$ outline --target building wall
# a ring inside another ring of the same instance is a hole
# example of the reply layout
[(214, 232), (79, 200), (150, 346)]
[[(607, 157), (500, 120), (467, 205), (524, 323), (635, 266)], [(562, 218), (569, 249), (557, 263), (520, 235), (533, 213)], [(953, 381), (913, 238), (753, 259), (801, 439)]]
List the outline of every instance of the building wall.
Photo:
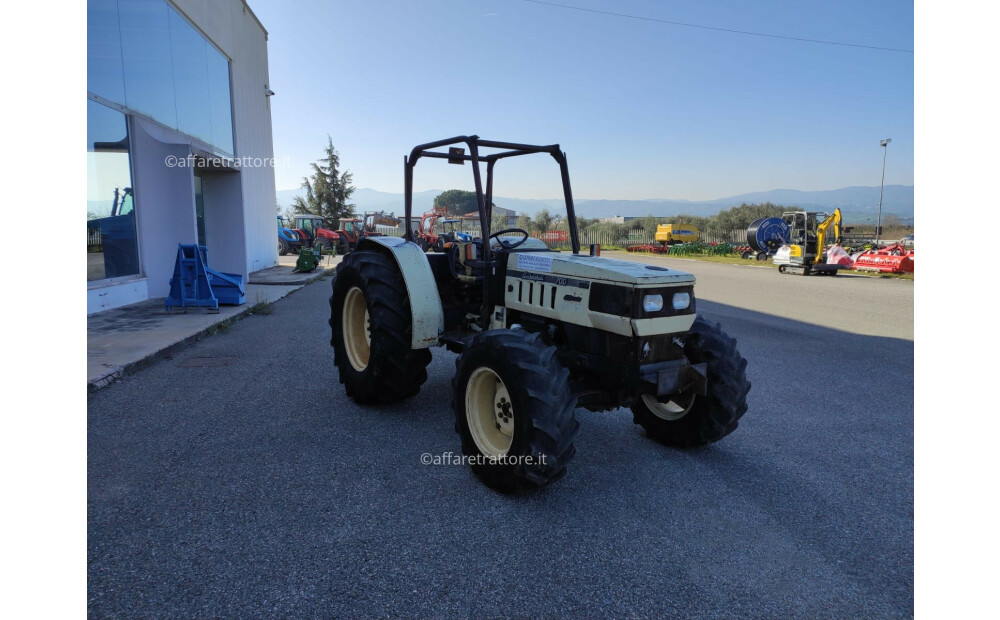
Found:
[(148, 284), (149, 297), (166, 297), (169, 292), (169, 281), (172, 276), (178, 243), (197, 243), (197, 228), (193, 203), (194, 189), (192, 172), (190, 168), (164, 166), (164, 161), (169, 156), (185, 159), (191, 151), (189, 143), (173, 143), (183, 136), (140, 117), (132, 117), (130, 130), (132, 147), (132, 165), (136, 195), (136, 209), (140, 259)]
[(248, 276), (247, 268), (243, 206), (245, 204), (240, 173), (227, 171), (217, 171), (201, 173), (205, 206), (205, 223), (206, 245), (209, 251), (208, 262), (210, 267), (219, 271), (243, 275), (245, 282)]
[[(192, 155), (218, 161), (218, 154), (228, 152), (229, 147), (219, 148), (177, 131), (170, 119), (152, 120), (128, 107), (119, 90), (110, 89), (122, 75), (112, 73), (110, 80), (100, 81), (102, 67), (114, 67), (124, 49), (118, 45), (118, 2), (103, 0), (88, 0), (88, 17), (93, 8), (94, 23), (88, 25), (88, 73), (93, 69), (95, 93), (88, 82), (89, 99), (129, 114), (130, 150), (136, 209), (136, 224), (141, 275), (118, 279), (88, 281), (88, 313), (168, 295), (178, 243), (195, 243), (199, 239), (194, 196), (194, 174), (201, 175), (205, 210), (205, 242), (209, 252), (209, 265), (217, 270), (249, 276), (250, 272), (276, 265), (275, 192), (267, 55), (267, 33), (243, 0), (164, 0), (190, 21), (198, 32), (229, 59), (228, 68), (233, 131), (232, 142), (235, 164), (227, 170), (164, 166), (167, 155), (183, 160)], [(136, 5), (160, 16), (153, 3), (133, 3), (131, 18), (135, 23)], [(138, 44), (133, 31), (132, 43)]]
[[(172, 0), (175, 7), (199, 27), (205, 35), (231, 59), (231, 77), (236, 157), (242, 161), (273, 160), (273, 144), (270, 103), (266, 90), (270, 87), (267, 56), (267, 33), (248, 6), (241, 0), (206, 2), (202, 0)], [(244, 209), (245, 270), (251, 272), (277, 265), (276, 214), (276, 188), (273, 168), (269, 165), (240, 168)]]

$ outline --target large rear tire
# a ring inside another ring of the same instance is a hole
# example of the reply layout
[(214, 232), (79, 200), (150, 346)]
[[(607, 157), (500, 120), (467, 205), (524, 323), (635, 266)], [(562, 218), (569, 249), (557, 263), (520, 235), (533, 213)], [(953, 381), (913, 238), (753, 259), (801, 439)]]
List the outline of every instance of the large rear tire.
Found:
[(358, 403), (390, 403), (416, 395), (427, 377), (426, 368), (432, 358), (428, 349), (411, 349), (411, 311), (405, 283), (393, 259), (378, 252), (363, 251), (348, 254), (338, 266), (332, 286), (330, 326), (332, 330), (331, 344), (334, 349), (334, 360), (348, 395)]
[(569, 371), (559, 364), (555, 347), (545, 345), (540, 335), (521, 330), (498, 329), (477, 334), (456, 362), (457, 371), (453, 381), (454, 392), (452, 405), (456, 415), (456, 430), (461, 438), (463, 454), (469, 457), (473, 471), (488, 486), (502, 492), (511, 492), (542, 487), (559, 479), (565, 474), (567, 463), (575, 453), (573, 440), (579, 428), (574, 413), (577, 401), (569, 386)]
[(664, 444), (677, 447), (692, 447), (718, 441), (737, 428), (738, 421), (747, 410), (746, 398), (751, 386), (746, 377), (746, 362), (737, 349), (735, 339), (726, 334), (718, 323), (710, 323), (699, 316), (694, 323), (684, 349), (691, 363), (707, 363), (707, 394), (681, 398), (662, 403), (650, 396), (640, 397), (633, 405), (634, 422), (642, 426), (650, 437)]

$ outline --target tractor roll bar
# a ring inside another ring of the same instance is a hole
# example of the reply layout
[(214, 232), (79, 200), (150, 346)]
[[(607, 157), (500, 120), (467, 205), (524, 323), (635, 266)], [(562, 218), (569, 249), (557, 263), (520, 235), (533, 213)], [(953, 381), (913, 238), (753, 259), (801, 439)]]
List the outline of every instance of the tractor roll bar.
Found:
[[(455, 137), (419, 145), (413, 148), (408, 157), (404, 156), (404, 204), (406, 228), (405, 237), (408, 241), (414, 241), (410, 222), (412, 215), (413, 169), (421, 157), (466, 161), (473, 162), (473, 173), (481, 225), (485, 238), (489, 237), (492, 212), (493, 173), (495, 163), (504, 158), (539, 153), (547, 153), (554, 158), (560, 167), (561, 176), (573, 254), (579, 254), (580, 246), (566, 156), (558, 144), (542, 146), (487, 140), (472, 135)], [(468, 148), (469, 153), (446, 153), (430, 150), (464, 143)], [(482, 183), (480, 167), (481, 162), (487, 163), (487, 175), (485, 192)], [(482, 155), (478, 152), (480, 148), (504, 149), (500, 152)], [(483, 243), (484, 259), (490, 260), (491, 251), (488, 243)]]

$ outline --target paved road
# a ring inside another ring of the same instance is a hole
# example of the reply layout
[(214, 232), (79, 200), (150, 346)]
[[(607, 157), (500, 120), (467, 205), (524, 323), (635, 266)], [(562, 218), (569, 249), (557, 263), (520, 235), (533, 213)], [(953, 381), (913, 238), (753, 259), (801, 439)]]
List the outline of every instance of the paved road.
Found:
[[(833, 618), (913, 615), (913, 403), (912, 282), (848, 278), (795, 278), (759, 268), (671, 261), (698, 274), (699, 310), (737, 335), (753, 385), (747, 414), (734, 434), (713, 446), (689, 451), (670, 450), (647, 439), (625, 411), (601, 414), (581, 411), (577, 454), (565, 479), (543, 491), (514, 499), (489, 491), (463, 466), (421, 466), (420, 455), (459, 450), (449, 401), (455, 356), (436, 349), (427, 383), (417, 398), (391, 406), (363, 409), (346, 400), (333, 368), (326, 321), (329, 280), (317, 282), (276, 303), (272, 315), (253, 317), (91, 397), (88, 420), (88, 608), (91, 617), (167, 617), (574, 616)], [(861, 301), (874, 310), (862, 318), (856, 314)]]

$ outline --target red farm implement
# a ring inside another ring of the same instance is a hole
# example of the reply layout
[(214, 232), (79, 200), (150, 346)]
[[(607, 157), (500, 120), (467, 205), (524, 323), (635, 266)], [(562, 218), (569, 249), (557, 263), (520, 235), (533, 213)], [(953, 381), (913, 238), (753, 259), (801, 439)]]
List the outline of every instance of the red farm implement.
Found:
[(876, 271), (886, 273), (914, 273), (914, 252), (897, 243), (880, 249), (865, 251), (855, 257), (853, 269), (858, 270)]

